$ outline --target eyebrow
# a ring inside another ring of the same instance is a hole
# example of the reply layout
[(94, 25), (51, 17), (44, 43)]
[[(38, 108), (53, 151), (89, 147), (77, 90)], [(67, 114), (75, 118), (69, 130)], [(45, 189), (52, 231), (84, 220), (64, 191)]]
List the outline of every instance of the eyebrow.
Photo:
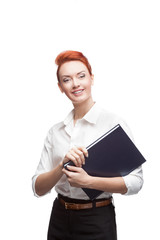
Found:
[(70, 77), (70, 75), (63, 75), (60, 77)]
[(83, 72), (85, 72), (85, 70), (82, 71), (76, 74), (79, 74)]
[[(75, 75), (79, 75), (79, 74), (84, 72), (85, 74), (85, 70), (79, 72)], [(70, 77), (70, 75), (63, 75), (60, 77)]]

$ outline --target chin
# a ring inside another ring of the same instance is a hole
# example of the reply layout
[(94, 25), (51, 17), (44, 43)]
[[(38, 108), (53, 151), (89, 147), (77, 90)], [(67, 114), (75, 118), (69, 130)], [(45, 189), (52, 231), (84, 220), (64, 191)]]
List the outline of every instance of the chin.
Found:
[(81, 104), (88, 101), (89, 100), (89, 96), (88, 98), (79, 99), (75, 100), (76, 99), (72, 100), (74, 99), (71, 100), (74, 105), (77, 104)]

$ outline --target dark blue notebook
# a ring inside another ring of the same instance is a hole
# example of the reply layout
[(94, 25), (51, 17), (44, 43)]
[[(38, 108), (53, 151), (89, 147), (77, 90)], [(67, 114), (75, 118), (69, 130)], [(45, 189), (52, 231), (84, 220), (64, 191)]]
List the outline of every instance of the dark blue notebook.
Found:
[[(88, 152), (89, 156), (85, 161), (85, 165), (83, 165), (83, 169), (91, 176), (104, 177), (114, 177), (123, 176), (127, 175), (146, 161), (145, 159), (135, 145), (128, 136), (119, 124), (113, 128), (87, 147)], [(93, 200), (97, 197), (103, 192), (98, 190), (92, 189), (83, 188), (84, 192), (88, 195), (91, 200)], [(74, 165), (72, 161), (70, 161), (63, 165), (67, 170), (67, 165)]]

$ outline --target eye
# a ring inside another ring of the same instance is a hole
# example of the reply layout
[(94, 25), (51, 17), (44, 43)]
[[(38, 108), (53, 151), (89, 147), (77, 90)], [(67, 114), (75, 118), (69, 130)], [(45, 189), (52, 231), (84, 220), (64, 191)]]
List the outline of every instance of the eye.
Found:
[(82, 72), (79, 76), (79, 78), (84, 78), (85, 76), (84, 72), (83, 74)]
[(67, 83), (66, 82), (70, 81), (70, 78), (65, 78), (64, 77), (63, 82)]

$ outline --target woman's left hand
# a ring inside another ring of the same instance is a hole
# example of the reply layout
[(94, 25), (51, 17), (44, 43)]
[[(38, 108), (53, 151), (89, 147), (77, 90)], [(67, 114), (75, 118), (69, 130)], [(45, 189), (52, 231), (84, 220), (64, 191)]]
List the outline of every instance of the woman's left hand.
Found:
[(71, 186), (74, 187), (84, 188), (88, 187), (89, 181), (91, 178), (91, 176), (86, 173), (86, 171), (79, 167), (71, 166), (67, 166), (68, 170), (67, 171), (64, 167), (62, 171), (66, 175)]

